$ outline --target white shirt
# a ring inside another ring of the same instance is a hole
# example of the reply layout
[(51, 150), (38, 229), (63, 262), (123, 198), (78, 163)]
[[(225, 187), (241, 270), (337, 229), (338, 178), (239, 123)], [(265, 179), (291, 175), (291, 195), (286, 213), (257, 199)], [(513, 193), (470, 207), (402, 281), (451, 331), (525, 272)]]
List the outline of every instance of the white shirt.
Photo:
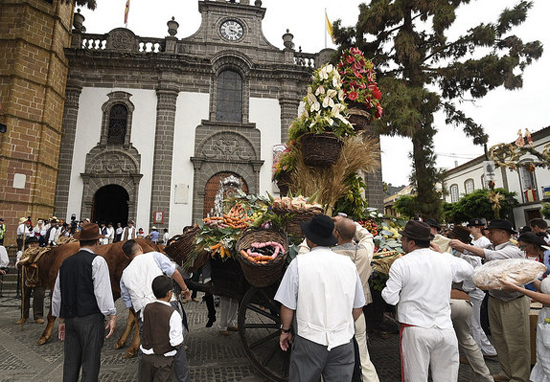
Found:
[(133, 258), (129, 265), (124, 270), (120, 282), (121, 292), (121, 296), (127, 308), (133, 307), (136, 313), (140, 312), (147, 304), (156, 300), (152, 290), (152, 282), (154, 278), (164, 273), (171, 277), (175, 270), (175, 266), (171, 263), (170, 259), (161, 253), (157, 252), (148, 252), (150, 253), (141, 254)]
[[(170, 318), (169, 324), (170, 326), (169, 337), (171, 346), (176, 346), (182, 344), (184, 339), (183, 334), (182, 320), (180, 315), (175, 309)], [(149, 355), (154, 354), (153, 348), (149, 349), (145, 349), (141, 344), (140, 348), (143, 353)], [(177, 353), (176, 349), (163, 354), (166, 356), (173, 356)], [(156, 302), (171, 306), (171, 304), (164, 301), (156, 300)]]
[(26, 224), (24, 223), (18, 225), (17, 231), (16, 233), (18, 236), (25, 235), (28, 237), (31, 235), (30, 230)]
[(474, 241), (473, 239), (471, 244), (477, 247), (482, 248), (488, 248), (491, 246), (491, 242), (490, 241), (487, 237), (482, 235), (479, 239), (475, 240)]
[(349, 258), (332, 252), (326, 247), (316, 247), (309, 253), (301, 255), (293, 260), (286, 271), (280, 286), (274, 298), (288, 308), (296, 311), (297, 335), (323, 346), (327, 346), (327, 350), (348, 343), (354, 335), (354, 323), (352, 314), (353, 308), (361, 308), (366, 304), (360, 279), (355, 266)]
[(0, 267), (4, 268), (8, 266), (10, 261), (9, 258), (6, 248), (4, 246), (0, 245)]
[(450, 316), (450, 294), (452, 282), (461, 282), (473, 274), (473, 267), (463, 260), (446, 253), (441, 253), (425, 248), (413, 251), (398, 259), (392, 264), (386, 286), (382, 291), (382, 297), (389, 305), (398, 305), (397, 317), (399, 322), (406, 324), (427, 328), (436, 327), (441, 329), (452, 328), (452, 324)]

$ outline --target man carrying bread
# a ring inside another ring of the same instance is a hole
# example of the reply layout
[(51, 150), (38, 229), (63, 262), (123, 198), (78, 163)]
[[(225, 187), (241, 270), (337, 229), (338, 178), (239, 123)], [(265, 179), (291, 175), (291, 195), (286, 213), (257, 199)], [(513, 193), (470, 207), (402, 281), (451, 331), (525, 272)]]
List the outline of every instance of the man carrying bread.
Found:
[[(509, 291), (504, 291), (499, 288), (499, 290), (489, 290), (489, 319), (494, 347), (497, 351), (502, 374), (494, 376), (495, 381), (506, 381), (529, 382), (531, 357), (530, 352), (530, 339), (529, 316), (530, 304), (529, 299), (519, 292)], [(465, 250), (488, 261), (496, 261), (514, 258), (524, 258), (523, 254), (519, 248), (510, 241), (511, 235), (515, 233), (509, 220), (493, 219), (487, 227), (488, 233), (487, 235), (492, 244), (489, 248), (481, 248), (463, 243), (459, 240), (451, 240), (451, 247), (461, 252)]]

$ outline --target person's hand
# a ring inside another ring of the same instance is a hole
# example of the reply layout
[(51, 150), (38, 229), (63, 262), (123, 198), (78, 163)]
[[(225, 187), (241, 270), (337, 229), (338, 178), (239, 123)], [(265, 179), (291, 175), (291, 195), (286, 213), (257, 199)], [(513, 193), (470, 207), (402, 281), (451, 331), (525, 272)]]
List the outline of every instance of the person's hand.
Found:
[(6, 271), (2, 269), (0, 269), (0, 275), (5, 275), (6, 273)]
[(65, 339), (65, 322), (59, 322), (58, 329), (58, 337), (60, 341), (64, 341)]
[(430, 242), (430, 249), (437, 252), (442, 253), (441, 247), (437, 244), (432, 242)]
[(291, 332), (287, 333), (281, 332), (280, 337), (280, 346), (283, 351), (287, 351), (292, 343), (293, 336)]
[(520, 287), (513, 283), (509, 281), (504, 278), (498, 278), (498, 279), (502, 286), (499, 290), (514, 291), (515, 291), (521, 288)]
[(106, 330), (108, 329), (109, 331), (107, 335), (106, 334), (106, 338), (109, 338), (113, 333), (115, 329), (116, 325), (116, 315), (110, 315), (109, 318), (110, 318), (105, 328)]
[(459, 240), (457, 239), (452, 239), (449, 243), (449, 247), (450, 245), (453, 249), (461, 251), (461, 250), (465, 249), (465, 244)]
[(180, 297), (182, 298), (184, 302), (188, 302), (191, 298), (191, 292), (187, 287), (186, 289), (181, 291)]

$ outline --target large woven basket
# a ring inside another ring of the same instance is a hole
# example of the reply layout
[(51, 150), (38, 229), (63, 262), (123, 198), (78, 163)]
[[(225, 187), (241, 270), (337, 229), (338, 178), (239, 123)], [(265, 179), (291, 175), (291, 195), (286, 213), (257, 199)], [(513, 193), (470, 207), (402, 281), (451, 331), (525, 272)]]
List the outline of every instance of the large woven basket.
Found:
[(335, 164), (342, 150), (343, 142), (332, 133), (321, 133), (323, 134), (305, 133), (300, 139), (304, 162), (307, 165), (319, 167), (329, 166)]
[[(200, 228), (191, 226), (185, 228), (182, 235), (175, 236), (169, 240), (169, 244), (165, 248), (166, 254), (177, 263), (182, 266), (183, 269), (188, 272), (195, 272), (207, 263), (209, 259), (209, 254), (205, 251), (201, 251), (198, 253), (194, 253), (194, 241), (196, 236), (200, 230)], [(190, 265), (191, 257), (195, 257)]]
[(276, 207), (272, 209), (275, 214), (280, 216), (285, 215), (289, 215), (289, 219), (285, 219), (287, 222), (285, 226), (285, 231), (291, 236), (297, 239), (303, 239), (304, 237), (303, 233), (299, 224), (305, 221), (310, 221), (314, 215), (322, 213), (322, 210), (318, 208), (300, 209), (291, 209)]
[[(241, 236), (236, 243), (237, 257), (246, 280), (253, 286), (261, 288), (271, 285), (279, 279), (283, 271), (288, 251), (288, 238), (282, 233), (273, 229), (267, 229), (249, 228), (243, 232)], [(266, 263), (254, 263), (243, 257), (240, 251), (249, 249), (254, 242), (267, 242), (274, 241), (284, 245), (285, 253)]]

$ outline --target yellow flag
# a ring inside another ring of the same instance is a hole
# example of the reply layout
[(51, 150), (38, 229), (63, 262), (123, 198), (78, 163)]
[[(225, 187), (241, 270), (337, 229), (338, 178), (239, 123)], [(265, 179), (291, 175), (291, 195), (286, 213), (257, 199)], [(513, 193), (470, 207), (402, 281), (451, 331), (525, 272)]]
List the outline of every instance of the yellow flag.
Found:
[(130, 0), (127, 0), (125, 7), (124, 18), (124, 24), (128, 25), (127, 24), (128, 22), (128, 18), (130, 7)]
[(328, 16), (325, 11), (326, 23), (326, 29), (328, 33), (331, 37), (332, 41), (334, 42), (333, 28), (332, 24), (329, 19)]

